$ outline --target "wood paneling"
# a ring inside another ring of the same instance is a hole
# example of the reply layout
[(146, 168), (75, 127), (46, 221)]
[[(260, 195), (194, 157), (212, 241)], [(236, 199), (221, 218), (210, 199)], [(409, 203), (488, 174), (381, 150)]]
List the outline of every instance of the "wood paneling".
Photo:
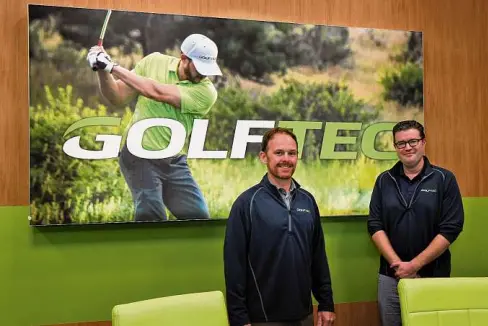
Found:
[[(333, 326), (380, 326), (380, 322), (376, 302), (358, 302), (356, 303), (344, 303), (335, 305), (336, 315), (336, 321)], [(102, 321), (100, 322), (88, 322), (64, 324), (50, 325), (51, 326), (111, 326), (111, 321)], [(315, 326), (317, 323), (317, 306), (314, 306), (314, 318)]]
[[(428, 140), (427, 152), (433, 162), (453, 170), (457, 176), (464, 196), (488, 196), (488, 175), (484, 171), (488, 142), (483, 137), (484, 131), (488, 129), (487, 96), (485, 89), (488, 82), (488, 61), (484, 58), (488, 50), (485, 34), (488, 29), (488, 2), (475, 0), (396, 0), (392, 1), (374, 0), (195, 0), (169, 1), (124, 1), (38, 0), (39, 4), (102, 8), (209, 16), (326, 24), (380, 28), (422, 30), (425, 34), (425, 121)], [(0, 3), (0, 34), (3, 50), (0, 54), (0, 88), (2, 98), (0, 129), (0, 205), (29, 205), (29, 154), (27, 8), (27, 0), (5, 0)]]
[[(335, 305), (336, 319), (334, 326), (380, 326), (379, 312), (378, 311), (377, 302), (355, 302), (353, 303), (343, 303)], [(316, 306), (314, 306), (314, 312), (316, 315)], [(315, 326), (316, 324), (316, 316), (315, 318)]]

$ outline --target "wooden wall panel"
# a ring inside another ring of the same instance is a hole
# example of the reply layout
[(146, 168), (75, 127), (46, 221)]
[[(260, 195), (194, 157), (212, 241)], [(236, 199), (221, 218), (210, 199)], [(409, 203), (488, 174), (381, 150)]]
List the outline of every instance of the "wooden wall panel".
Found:
[[(343, 303), (335, 305), (336, 319), (334, 326), (380, 326), (380, 319), (378, 309), (377, 302), (355, 302), (353, 303)], [(314, 309), (315, 319), (315, 325), (317, 325), (316, 318), (316, 312)], [(318, 308), (315, 305), (314, 308)]]
[[(169, 1), (140, 1), (122, 0), (118, 1), (40, 0), (40, 4), (116, 9), (153, 12), (159, 12), (221, 17), (241, 18), (382, 28), (422, 30), (425, 34), (425, 119), (428, 141), (427, 152), (432, 161), (453, 170), (457, 176), (464, 196), (488, 196), (488, 174), (484, 173), (484, 162), (487, 158), (488, 142), (483, 139), (483, 131), (488, 128), (487, 92), (486, 92), (488, 64), (485, 56), (488, 51), (488, 43), (484, 34), (488, 29), (488, 5), (487, 1), (467, 0), (396, 0), (392, 1), (376, 0), (195, 0)], [(29, 158), (27, 17), (27, 0), (3, 0), (0, 5), (0, 34), (3, 50), (0, 55), (0, 89), (2, 97), (0, 129), (0, 205), (29, 205)]]

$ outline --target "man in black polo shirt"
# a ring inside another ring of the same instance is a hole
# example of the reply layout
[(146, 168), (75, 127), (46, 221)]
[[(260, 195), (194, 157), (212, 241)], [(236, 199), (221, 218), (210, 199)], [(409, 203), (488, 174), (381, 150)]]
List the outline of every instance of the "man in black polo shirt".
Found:
[(401, 315), (397, 287), (400, 278), (431, 277), (449, 277), (451, 270), (450, 244), (456, 239), (462, 230), (464, 222), (464, 211), (460, 191), (454, 174), (450, 171), (431, 164), (425, 154), (425, 135), (423, 126), (415, 121), (401, 121), (393, 127), (394, 144), (399, 160), (391, 169), (380, 174), (376, 180), (370, 204), (368, 223), (368, 231), (381, 255), (380, 262), (378, 288), (378, 303), (383, 326), (401, 326)]

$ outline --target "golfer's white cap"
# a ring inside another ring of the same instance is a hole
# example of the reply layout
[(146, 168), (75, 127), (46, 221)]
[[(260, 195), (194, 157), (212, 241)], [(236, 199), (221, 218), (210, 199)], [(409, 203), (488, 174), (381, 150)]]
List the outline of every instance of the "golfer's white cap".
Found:
[(211, 39), (204, 35), (200, 34), (191, 34), (182, 42), (181, 49), (182, 53), (184, 54), (192, 60), (196, 69), (200, 74), (205, 76), (222, 75), (221, 70), (217, 64), (218, 47)]

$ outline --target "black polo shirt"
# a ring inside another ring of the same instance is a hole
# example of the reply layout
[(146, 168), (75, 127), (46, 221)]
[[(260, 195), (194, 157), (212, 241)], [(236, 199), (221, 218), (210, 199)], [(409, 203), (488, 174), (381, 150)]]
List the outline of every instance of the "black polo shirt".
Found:
[[(399, 161), (390, 169), (382, 173), (377, 177), (371, 198), (368, 221), (368, 232), (372, 236), (379, 231), (384, 231), (389, 239), (392, 247), (402, 261), (410, 261), (426, 249), (435, 237), (440, 234), (452, 244), (464, 228), (464, 212), (461, 194), (454, 174), (450, 171), (439, 166), (431, 165), (426, 157), (424, 157), (425, 170), (421, 172), (419, 178), (409, 181), (404, 175), (403, 164)], [(438, 257), (417, 272), (422, 277), (449, 277), (451, 270), (451, 256), (449, 248)], [(394, 277), (395, 272), (381, 254), (379, 272), (383, 275)], [(416, 190), (413, 199), (414, 203), (405, 205), (406, 200), (400, 189), (401, 183), (405, 189), (405, 195), (408, 195), (408, 187), (413, 186)]]
[(425, 176), (426, 165), (424, 161), (424, 165), (422, 169), (419, 174), (412, 179), (405, 175), (403, 164), (401, 167), (400, 172), (400, 176), (397, 177), (397, 181), (399, 185), (400, 189), (401, 192), (408, 206), (410, 202), (416, 188), (423, 176)]

